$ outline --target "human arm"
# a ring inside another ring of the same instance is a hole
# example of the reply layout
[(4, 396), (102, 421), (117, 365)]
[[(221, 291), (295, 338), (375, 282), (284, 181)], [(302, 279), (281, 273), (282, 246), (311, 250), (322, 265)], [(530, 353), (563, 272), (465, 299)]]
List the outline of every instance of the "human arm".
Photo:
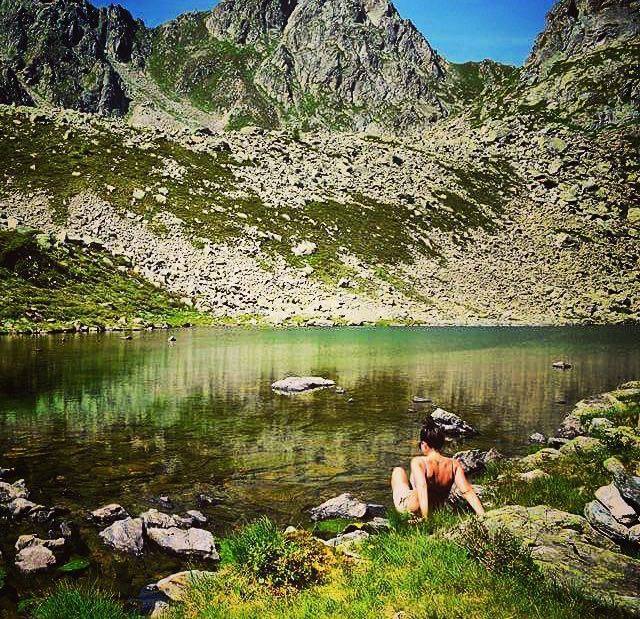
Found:
[(428, 490), (426, 476), (426, 465), (423, 458), (416, 457), (411, 460), (411, 475), (419, 503), (420, 508), (420, 512), (423, 518), (427, 518), (429, 514), (429, 509)]
[(477, 515), (484, 515), (485, 511), (483, 506), (474, 489), (467, 479), (463, 467), (459, 462), (455, 462), (454, 466), (455, 468), (455, 484), (460, 494), (461, 494)]

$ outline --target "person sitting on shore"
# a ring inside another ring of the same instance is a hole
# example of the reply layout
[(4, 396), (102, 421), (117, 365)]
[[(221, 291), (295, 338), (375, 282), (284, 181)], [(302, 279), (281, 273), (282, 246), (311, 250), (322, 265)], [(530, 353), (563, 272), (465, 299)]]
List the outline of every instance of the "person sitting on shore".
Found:
[(409, 479), (403, 467), (397, 467), (393, 469), (391, 480), (394, 504), (398, 512), (415, 514), (427, 518), (430, 513), (444, 505), (454, 484), (476, 514), (481, 515), (485, 513), (483, 506), (472, 486), (467, 479), (463, 467), (457, 460), (443, 456), (441, 451), (445, 441), (444, 432), (430, 416), (423, 422), (420, 434), (420, 448), (422, 455), (414, 457), (411, 461)]

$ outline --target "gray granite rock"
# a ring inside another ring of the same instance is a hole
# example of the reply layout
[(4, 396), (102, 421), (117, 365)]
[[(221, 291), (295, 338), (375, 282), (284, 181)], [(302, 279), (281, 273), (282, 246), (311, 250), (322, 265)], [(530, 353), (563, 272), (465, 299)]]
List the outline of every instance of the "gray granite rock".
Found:
[(118, 551), (130, 554), (137, 555), (142, 554), (144, 545), (144, 528), (142, 518), (131, 519), (130, 517), (123, 520), (117, 521), (98, 534), (108, 546)]
[(455, 437), (460, 436), (470, 436), (478, 433), (478, 431), (457, 415), (438, 407), (431, 415), (431, 417), (436, 424), (444, 431), (446, 435)]
[(120, 505), (115, 503), (106, 505), (91, 512), (90, 516), (91, 520), (100, 525), (103, 526), (109, 525), (116, 521), (125, 519), (130, 516), (125, 509)]
[(275, 391), (285, 393), (299, 393), (319, 389), (333, 387), (335, 386), (335, 381), (319, 377), (297, 377), (293, 376), (274, 382), (271, 387)]
[(384, 516), (385, 510), (384, 506), (366, 503), (358, 499), (350, 493), (344, 493), (336, 497), (330, 499), (318, 506), (310, 510), (311, 519), (315, 521), (338, 518), (349, 519), (371, 519)]
[(147, 534), (148, 538), (162, 549), (183, 557), (189, 557), (213, 560), (218, 560), (219, 556), (215, 546), (213, 535), (208, 531), (196, 528), (184, 529), (174, 528), (151, 528), (147, 529)]
[(614, 484), (599, 488), (595, 494), (596, 498), (620, 524), (628, 527), (638, 522), (638, 516), (633, 508), (629, 504), (625, 502), (618, 489)]

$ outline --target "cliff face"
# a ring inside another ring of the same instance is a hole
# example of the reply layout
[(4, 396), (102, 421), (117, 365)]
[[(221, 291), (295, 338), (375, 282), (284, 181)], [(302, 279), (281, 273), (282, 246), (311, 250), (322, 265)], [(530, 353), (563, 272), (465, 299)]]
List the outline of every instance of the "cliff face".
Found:
[(26, 90), (30, 91), (35, 97), (59, 106), (108, 115), (123, 115), (127, 111), (129, 102), (113, 62), (125, 62), (140, 66), (144, 63), (145, 27), (119, 5), (99, 9), (84, 1), (1, 0), (0, 5), (0, 56)]
[(402, 19), (394, 7), (386, 0), (328, 0), (321, 2), (302, 0), (292, 13), (276, 51), (259, 67), (256, 82), (284, 107), (325, 117), (333, 117), (340, 126), (342, 117), (359, 129), (372, 122), (400, 126), (424, 122), (444, 115), (444, 109), (435, 92), (435, 84), (445, 76), (446, 63), (436, 54), (425, 39), (410, 22)]
[(525, 71), (528, 76), (538, 75), (548, 63), (560, 58), (580, 55), (620, 40), (630, 40), (640, 35), (640, 0), (561, 0), (553, 8), (548, 15), (545, 29), (537, 39), (531, 54), (526, 63)]

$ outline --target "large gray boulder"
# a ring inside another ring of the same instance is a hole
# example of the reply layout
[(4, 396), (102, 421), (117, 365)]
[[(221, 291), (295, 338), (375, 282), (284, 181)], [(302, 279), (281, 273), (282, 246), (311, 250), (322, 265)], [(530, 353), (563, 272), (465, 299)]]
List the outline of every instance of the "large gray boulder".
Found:
[(622, 497), (619, 490), (614, 484), (601, 487), (595, 493), (596, 498), (610, 513), (619, 523), (626, 526), (630, 526), (638, 521), (638, 516), (635, 511)]
[(327, 388), (335, 386), (335, 381), (319, 377), (301, 377), (293, 376), (274, 382), (271, 387), (275, 391), (285, 393), (299, 393), (319, 389)]
[(372, 519), (376, 517), (382, 517), (385, 512), (384, 506), (380, 505), (366, 503), (358, 499), (350, 493), (344, 493), (336, 497), (330, 499), (318, 506), (310, 510), (311, 519), (315, 521), (331, 519)]
[(452, 457), (460, 462), (466, 474), (478, 474), (484, 472), (489, 463), (502, 459), (504, 457), (497, 450), (493, 448), (487, 451), (476, 449), (458, 452)]
[(139, 555), (142, 553), (144, 544), (144, 528), (142, 519), (139, 518), (133, 519), (129, 517), (123, 520), (117, 521), (98, 534), (107, 545), (114, 549), (128, 554)]
[(147, 529), (147, 534), (148, 538), (162, 549), (180, 556), (214, 560), (219, 560), (219, 555), (216, 549), (213, 535), (208, 531), (196, 528), (185, 529), (173, 528), (151, 528)]
[(609, 458), (604, 463), (605, 468), (613, 475), (614, 482), (622, 497), (634, 508), (636, 512), (640, 513), (640, 477), (633, 475), (627, 471), (623, 464), (616, 458)]
[(585, 518), (594, 528), (618, 544), (625, 545), (629, 543), (629, 529), (617, 521), (606, 508), (598, 501), (592, 501), (585, 506), (584, 511)]
[(577, 585), (594, 594), (636, 615), (640, 615), (640, 560), (620, 553), (616, 544), (594, 529), (584, 517), (543, 506), (530, 507), (508, 506), (487, 513), (483, 521), (490, 531), (505, 527), (530, 550), (532, 557), (544, 573), (553, 580), (572, 587)]

